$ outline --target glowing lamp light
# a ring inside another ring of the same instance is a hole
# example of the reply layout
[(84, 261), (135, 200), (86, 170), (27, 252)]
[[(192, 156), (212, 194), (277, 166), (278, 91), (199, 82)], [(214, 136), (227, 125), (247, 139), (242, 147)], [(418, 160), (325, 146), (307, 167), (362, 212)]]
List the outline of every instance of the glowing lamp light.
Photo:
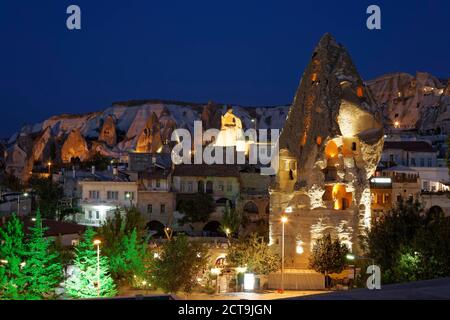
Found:
[(394, 127), (397, 128), (401, 127), (400, 126), (400, 122), (399, 121), (395, 121), (394, 123)]
[(374, 183), (390, 183), (392, 182), (391, 178), (387, 177), (375, 177), (371, 179), (371, 182)]
[(95, 244), (93, 245), (100, 245), (101, 244), (101, 240), (97, 239), (96, 240), (95, 239), (93, 243)]
[(244, 290), (249, 291), (250, 291), (254, 290), (255, 284), (255, 275), (252, 273), (245, 273), (244, 276)]
[(159, 253), (154, 253), (154, 257), (155, 259), (159, 259), (160, 257)]
[(247, 271), (247, 267), (236, 267), (235, 269), (238, 274), (245, 273)]
[(285, 216), (282, 216), (281, 219), (281, 221), (283, 224), (287, 222), (288, 220), (289, 219)]
[(346, 259), (349, 260), (355, 260), (355, 258), (356, 258), (354, 254), (349, 253), (349, 254), (346, 255)]
[(216, 276), (220, 275), (221, 271), (221, 269), (219, 268), (212, 268), (211, 270), (211, 274), (216, 275)]

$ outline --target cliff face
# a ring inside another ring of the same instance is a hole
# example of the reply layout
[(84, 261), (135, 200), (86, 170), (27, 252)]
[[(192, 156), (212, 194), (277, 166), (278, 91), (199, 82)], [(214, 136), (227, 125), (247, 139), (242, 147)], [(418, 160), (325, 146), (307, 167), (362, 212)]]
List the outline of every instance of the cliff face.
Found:
[[(203, 121), (204, 129), (213, 128), (220, 128), (220, 118), (227, 110), (227, 105), (211, 103), (203, 104), (163, 101), (132, 101), (116, 103), (102, 112), (98, 112), (81, 115), (62, 115), (52, 117), (40, 123), (25, 126), (6, 142), (6, 169), (25, 179), (34, 161), (56, 161), (69, 162), (73, 158), (84, 159), (97, 152), (110, 157), (117, 157), (131, 150), (135, 150), (143, 152), (160, 150), (161, 145), (168, 142), (174, 129), (179, 128), (186, 128), (192, 132), (195, 120)], [(258, 128), (276, 128), (281, 129), (287, 114), (288, 106), (254, 107), (233, 106), (235, 114), (242, 119), (244, 128), (255, 127), (251, 119), (256, 119)]]
[(421, 72), (417, 72), (415, 76), (405, 73), (400, 73), (388, 74), (367, 82), (368, 87), (370, 88), (380, 106), (384, 117), (385, 126), (397, 127), (400, 129), (417, 129), (423, 132), (434, 133), (450, 133), (450, 82), (447, 80), (440, 80), (428, 73)]

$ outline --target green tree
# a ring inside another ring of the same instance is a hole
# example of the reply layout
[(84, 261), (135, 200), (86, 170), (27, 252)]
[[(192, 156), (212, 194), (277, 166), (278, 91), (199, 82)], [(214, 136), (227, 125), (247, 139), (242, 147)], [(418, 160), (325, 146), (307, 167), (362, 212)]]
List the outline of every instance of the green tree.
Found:
[(0, 299), (12, 300), (23, 299), (27, 280), (23, 270), (23, 265), (25, 261), (25, 249), (23, 225), (21, 221), (13, 214), (4, 227), (0, 229)]
[(223, 233), (226, 234), (229, 239), (231, 239), (239, 230), (241, 224), (242, 218), (241, 214), (234, 209), (230, 208), (229, 200), (228, 202), (227, 200), (222, 220), (221, 226), (220, 228)]
[[(113, 297), (116, 293), (116, 287), (112, 278), (109, 273), (109, 262), (107, 257), (103, 256), (100, 257), (99, 270), (98, 273), (97, 251), (94, 243), (95, 232), (89, 227), (85, 232), (82, 240), (75, 249), (74, 270), (72, 275), (66, 280), (65, 284), (66, 294), (73, 298)], [(100, 283), (98, 283), (98, 278), (100, 278)]]
[(418, 201), (408, 201), (399, 202), (392, 210), (372, 226), (365, 239), (368, 249), (368, 255), (376, 261), (383, 271), (382, 275), (384, 283), (391, 283), (427, 279), (450, 276), (450, 262), (448, 258), (450, 254), (450, 218), (446, 217), (443, 212), (424, 212), (423, 207)]
[(210, 215), (215, 209), (215, 204), (211, 194), (198, 193), (187, 197), (183, 194), (182, 197), (177, 204), (177, 210), (183, 214), (183, 216), (178, 222), (182, 225), (187, 223), (206, 222), (209, 220)]
[(316, 271), (325, 275), (326, 276), (332, 273), (339, 273), (343, 271), (346, 265), (346, 256), (348, 252), (347, 246), (341, 243), (338, 238), (333, 240), (330, 234), (324, 234), (321, 238), (317, 239), (313, 247), (312, 253), (310, 257), (310, 267)]
[(114, 279), (130, 282), (135, 275), (140, 276), (144, 273), (144, 263), (147, 252), (146, 238), (144, 237), (145, 225), (143, 218), (139, 211), (135, 207), (126, 211), (125, 215), (122, 215), (117, 211), (113, 217), (108, 219), (99, 229), (98, 233), (104, 244), (103, 249), (104, 254), (109, 258), (111, 274)]
[(62, 277), (62, 267), (58, 260), (58, 254), (55, 252), (50, 250), (50, 240), (44, 237), (44, 233), (47, 228), (43, 228), (40, 213), (41, 212), (37, 211), (34, 226), (29, 228), (31, 232), (30, 236), (26, 244), (26, 263), (23, 268), (23, 272), (27, 278), (26, 292), (28, 299), (40, 299), (52, 296), (52, 292), (57, 286)]
[(170, 293), (174, 293), (181, 291), (188, 293), (197, 285), (197, 277), (206, 268), (208, 260), (208, 251), (204, 244), (197, 242), (189, 242), (188, 238), (184, 235), (180, 235), (171, 240), (166, 242), (162, 245), (161, 252), (157, 258), (153, 259), (151, 266), (151, 272), (154, 283), (157, 287), (162, 289), (166, 292)]
[(29, 183), (31, 188), (33, 189), (38, 197), (38, 206), (40, 209), (43, 217), (51, 219), (58, 219), (63, 218), (59, 216), (58, 207), (59, 202), (64, 196), (63, 190), (61, 186), (53, 181), (51, 177), (47, 178), (40, 178), (32, 177)]
[(246, 237), (241, 238), (231, 243), (227, 257), (227, 262), (234, 267), (247, 267), (247, 270), (256, 274), (265, 275), (279, 270), (281, 261), (279, 255), (274, 252), (272, 248), (268, 246), (263, 237), (258, 236), (256, 233), (252, 233)]

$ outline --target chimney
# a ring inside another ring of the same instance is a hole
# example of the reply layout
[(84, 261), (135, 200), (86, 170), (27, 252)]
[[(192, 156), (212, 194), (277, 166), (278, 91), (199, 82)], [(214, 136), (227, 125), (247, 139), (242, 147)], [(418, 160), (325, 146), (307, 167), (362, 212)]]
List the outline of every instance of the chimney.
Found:
[(95, 166), (93, 166), (92, 165), (91, 170), (92, 175), (95, 175)]

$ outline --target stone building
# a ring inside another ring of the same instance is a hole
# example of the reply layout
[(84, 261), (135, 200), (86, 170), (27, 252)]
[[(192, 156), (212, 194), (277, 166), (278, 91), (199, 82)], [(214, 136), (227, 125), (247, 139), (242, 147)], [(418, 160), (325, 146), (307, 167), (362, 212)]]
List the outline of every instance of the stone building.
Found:
[(384, 135), (379, 111), (370, 91), (364, 84), (344, 47), (336, 42), (331, 35), (325, 34), (314, 51), (310, 62), (304, 73), (279, 140), (280, 157), (278, 171), (275, 184), (270, 188), (270, 243), (277, 250), (281, 250), (281, 217), (286, 214), (288, 221), (285, 225), (285, 267), (298, 270), (309, 268), (309, 257), (315, 241), (325, 233), (330, 233), (333, 237), (337, 237), (353, 251), (358, 251), (357, 237), (365, 228), (370, 227), (371, 217), (371, 199), (369, 181), (378, 164), (383, 146)]

